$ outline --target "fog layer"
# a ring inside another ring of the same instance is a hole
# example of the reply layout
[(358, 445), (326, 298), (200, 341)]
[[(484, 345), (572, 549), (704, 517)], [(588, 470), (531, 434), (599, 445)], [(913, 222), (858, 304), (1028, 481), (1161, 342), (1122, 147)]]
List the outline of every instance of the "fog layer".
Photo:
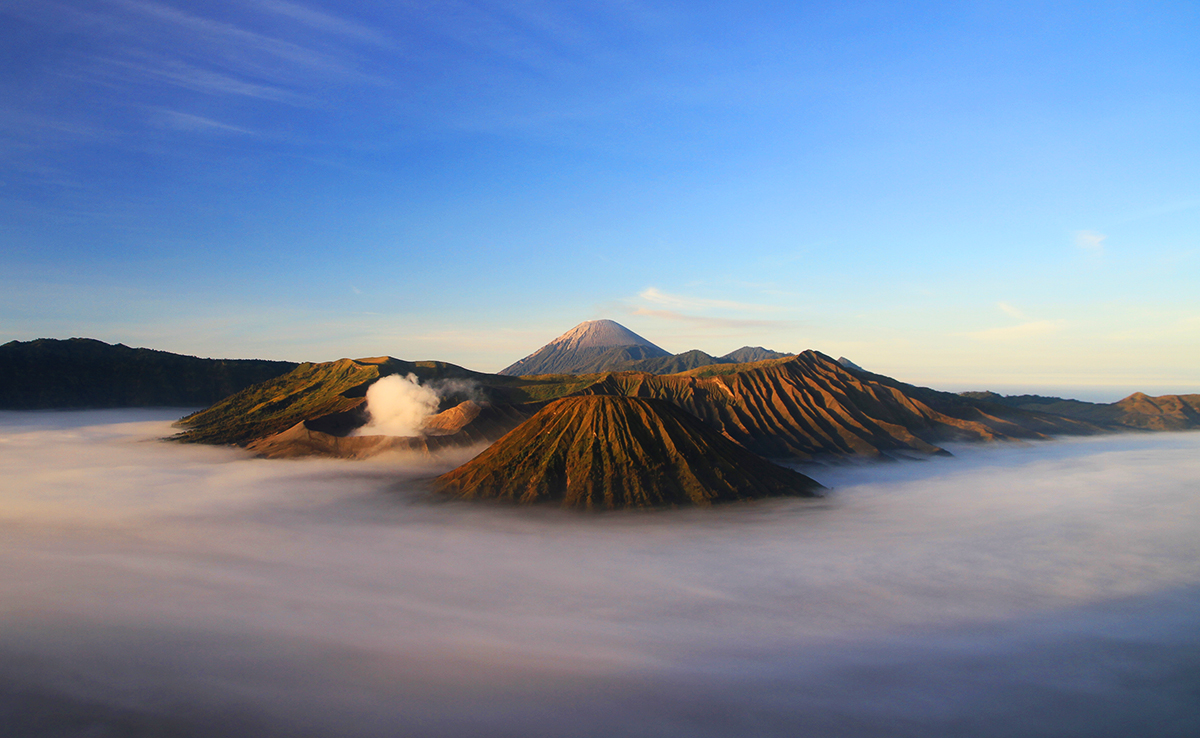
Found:
[(787, 500), (698, 511), (592, 515), (445, 502), (429, 498), (421, 481), (448, 467), (427, 461), (264, 461), (234, 450), (158, 442), (178, 414), (149, 412), (0, 413), (0, 734), (10, 735), (679, 736), (764, 735), (1194, 735), (1200, 719), (1200, 434), (1142, 434), (1048, 443), (953, 448), (955, 459), (803, 470), (835, 490), (824, 500)]

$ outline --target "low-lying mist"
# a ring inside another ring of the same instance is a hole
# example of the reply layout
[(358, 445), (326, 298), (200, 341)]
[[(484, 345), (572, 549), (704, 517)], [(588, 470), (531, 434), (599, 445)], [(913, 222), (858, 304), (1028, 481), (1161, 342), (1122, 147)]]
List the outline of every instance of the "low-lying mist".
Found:
[(263, 461), (231, 449), (161, 443), (176, 412), (0, 413), (0, 735), (493, 736), (1194, 735), (1200, 719), (1200, 434), (1142, 434), (1033, 444), (956, 447), (954, 459), (803, 469), (834, 491), (825, 499), (775, 501), (705, 510), (588, 515), (431, 499), (422, 481), (464, 460)]

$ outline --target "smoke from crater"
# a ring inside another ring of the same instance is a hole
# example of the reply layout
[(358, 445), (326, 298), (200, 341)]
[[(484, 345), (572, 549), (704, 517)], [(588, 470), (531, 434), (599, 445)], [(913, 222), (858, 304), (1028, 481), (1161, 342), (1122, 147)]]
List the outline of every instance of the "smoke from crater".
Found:
[(436, 390), (428, 386), (422, 386), (414, 373), (405, 376), (393, 375), (382, 377), (369, 387), (366, 394), (366, 405), (369, 419), (367, 424), (355, 431), (354, 435), (416, 436), (421, 434), (421, 430), (426, 420), (437, 412), (441, 397)]

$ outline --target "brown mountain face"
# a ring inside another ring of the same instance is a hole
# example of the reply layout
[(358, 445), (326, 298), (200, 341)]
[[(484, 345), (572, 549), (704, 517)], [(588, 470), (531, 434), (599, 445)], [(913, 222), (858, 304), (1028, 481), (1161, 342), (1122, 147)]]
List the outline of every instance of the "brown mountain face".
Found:
[[(635, 372), (529, 377), (512, 377), (474, 373), (442, 362), (408, 362), (387, 358), (302, 365), (288, 375), (252, 387), (184, 420), (179, 440), (246, 445), (264, 456), (328, 455), (359, 458), (390, 449), (494, 441), (556, 398), (575, 395), (616, 395), (668, 400), (706, 422), (714, 430), (769, 458), (920, 453), (938, 453), (944, 440), (986, 440), (1000, 438), (1041, 438), (1051, 434), (1099, 432), (1101, 428), (1087, 422), (908, 385), (886, 377), (847, 368), (823, 354), (809, 350), (797, 356), (745, 364), (710, 365), (670, 376)], [(362, 403), (368, 386), (382, 375), (412, 371), (425, 382), (451, 378), (468, 379), (484, 398), (477, 407), (452, 406), (430, 420), (423, 436), (454, 436), (439, 441), (366, 441), (349, 433), (366, 421)], [(1165, 405), (1157, 410), (1169, 428), (1186, 416), (1183, 405), (1175, 411)]]
[(493, 442), (531, 416), (532, 409), (508, 405), (479, 404), (473, 401), (465, 401), (427, 419), (421, 435), (408, 437), (376, 435), (348, 436), (327, 432), (328, 418), (319, 418), (313, 421), (303, 421), (284, 431), (250, 442), (246, 449), (263, 458), (295, 458), (317, 456), (353, 459), (363, 459), (387, 452), (414, 452), (428, 454), (447, 449), (469, 447)]
[(671, 403), (627, 397), (587, 396), (556, 400), (469, 462), (434, 480), (437, 491), (465, 499), (494, 499), (518, 503), (556, 503), (566, 508), (609, 509), (702, 505), (775, 496), (814, 496), (821, 485), (803, 475), (760, 458)]
[[(564, 382), (502, 377), (474, 372), (449, 363), (432, 361), (411, 362), (388, 357), (301, 364), (288, 374), (251, 386), (201, 411), (181, 419), (177, 424), (183, 431), (173, 439), (185, 442), (246, 445), (293, 429), (302, 422), (310, 430), (343, 437), (366, 422), (364, 402), (369, 386), (382, 377), (394, 374), (415, 374), (423, 384), (448, 380), (462, 380), (478, 388), (488, 405), (519, 406), (560, 396), (583, 384), (573, 376)], [(522, 411), (522, 419), (536, 411), (539, 406)], [(447, 401), (458, 402), (462, 399), (451, 397)]]
[(1182, 430), (1200, 428), (1200, 395), (1167, 395), (1154, 397), (1138, 392), (1114, 404), (1119, 411), (1116, 421), (1125, 426), (1154, 430)]
[(989, 404), (1032, 411), (1083, 421), (1112, 430), (1135, 429), (1143, 430), (1176, 431), (1200, 428), (1200, 395), (1166, 395), (1155, 397), (1138, 392), (1115, 403), (1097, 403), (1039, 395), (1014, 395), (1006, 396), (987, 391), (961, 393), (964, 397), (974, 400), (976, 404)]
[[(635, 396), (668, 400), (704, 420), (710, 427), (767, 458), (810, 458), (821, 455), (877, 456), (890, 451), (943, 452), (935, 443), (951, 440), (989, 440), (1003, 438), (1042, 438), (1047, 432), (1084, 433), (1097, 430), (1086, 423), (1000, 407), (1007, 415), (992, 413), (959, 398), (956, 406), (939, 409), (902, 391), (900, 382), (890, 385), (853, 373), (828, 356), (808, 350), (797, 356), (748, 364), (706, 367), (676, 375), (657, 376), (641, 373), (614, 373), (582, 390), (582, 394)], [(931, 391), (930, 403), (945, 394)]]

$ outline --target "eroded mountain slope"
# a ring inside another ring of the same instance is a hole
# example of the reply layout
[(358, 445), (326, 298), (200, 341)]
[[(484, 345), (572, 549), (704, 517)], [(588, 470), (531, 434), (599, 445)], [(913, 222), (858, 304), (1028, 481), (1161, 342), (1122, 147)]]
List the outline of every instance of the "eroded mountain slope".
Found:
[(821, 487), (808, 477), (762, 459), (672, 403), (659, 400), (599, 395), (570, 397), (556, 400), (466, 464), (436, 479), (435, 486), (440, 492), (466, 499), (494, 499), (524, 504), (549, 503), (575, 508), (600, 509), (701, 505), (778, 496), (813, 496)]

